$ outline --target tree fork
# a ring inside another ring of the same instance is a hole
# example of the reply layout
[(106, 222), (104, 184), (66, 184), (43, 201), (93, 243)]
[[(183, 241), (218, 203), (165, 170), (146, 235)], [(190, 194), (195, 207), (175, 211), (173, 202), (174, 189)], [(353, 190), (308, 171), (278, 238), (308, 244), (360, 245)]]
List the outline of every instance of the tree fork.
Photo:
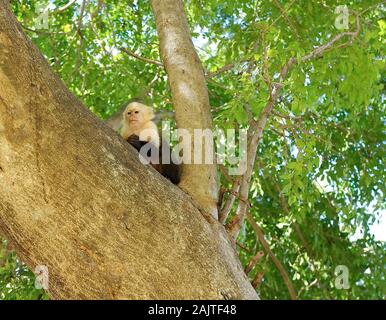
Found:
[(21, 259), (32, 269), (39, 265), (47, 266), (49, 273), (49, 296), (54, 299), (256, 299), (257, 295), (246, 277), (223, 228), (217, 223), (209, 224), (179, 188), (174, 186), (152, 169), (141, 164), (132, 148), (78, 101), (51, 70), (39, 51), (24, 34), (11, 11), (7, 0), (0, 0), (0, 168), (0, 231), (12, 243)]
[[(171, 89), (177, 127), (187, 130), (193, 138), (193, 129), (213, 129), (208, 92), (203, 66), (195, 50), (191, 37), (188, 23), (181, 0), (152, 0), (151, 4), (156, 21), (157, 30), (159, 38), (160, 54), (168, 76), (169, 85)], [(217, 207), (218, 197), (218, 187), (216, 177), (216, 164), (204, 164), (204, 159), (201, 164), (183, 164), (181, 182), (179, 186), (204, 210), (212, 215), (214, 219), (218, 219), (218, 211)], [(191, 147), (191, 156), (195, 154), (195, 146), (192, 138)], [(214, 150), (204, 150), (203, 154), (211, 152), (214, 160)]]

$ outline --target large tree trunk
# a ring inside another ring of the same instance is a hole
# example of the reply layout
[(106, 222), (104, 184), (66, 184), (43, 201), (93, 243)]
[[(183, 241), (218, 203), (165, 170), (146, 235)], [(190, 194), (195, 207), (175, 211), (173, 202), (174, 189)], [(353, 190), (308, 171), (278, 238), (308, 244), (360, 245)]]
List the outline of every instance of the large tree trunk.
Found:
[[(172, 93), (173, 106), (175, 110), (175, 116), (178, 128), (183, 128), (188, 131), (193, 138), (193, 129), (207, 129), (212, 130), (212, 121), (206, 81), (201, 63), (192, 43), (188, 23), (184, 11), (182, 0), (151, 0), (152, 6), (155, 17), (160, 45), (160, 54), (166, 70)], [(216, 219), (218, 215), (217, 211), (218, 191), (215, 162), (211, 164), (205, 164), (204, 157), (202, 164), (184, 164), (180, 186), (183, 190), (187, 192), (198, 205), (209, 213)], [(197, 152), (192, 138), (191, 147), (191, 157)], [(213, 149), (204, 152), (214, 154)]]
[(134, 150), (114, 132), (87, 110), (65, 87), (58, 77), (53, 74), (41, 54), (27, 38), (8, 7), (8, 0), (0, 0), (0, 230), (12, 243), (21, 259), (33, 269), (38, 265), (47, 265), (49, 273), (49, 295), (56, 299), (114, 299), (119, 298), (142, 299), (220, 299), (224, 298), (255, 299), (257, 295), (248, 281), (222, 227), (216, 222), (208, 222), (180, 189), (170, 183), (151, 168), (140, 163)]

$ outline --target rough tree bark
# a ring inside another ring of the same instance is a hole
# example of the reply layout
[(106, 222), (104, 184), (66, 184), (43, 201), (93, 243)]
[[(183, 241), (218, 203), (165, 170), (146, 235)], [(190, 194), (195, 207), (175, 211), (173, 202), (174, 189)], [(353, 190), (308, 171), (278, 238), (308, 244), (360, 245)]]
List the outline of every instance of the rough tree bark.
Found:
[[(175, 111), (175, 116), (178, 128), (183, 128), (189, 131), (192, 138), (194, 129), (213, 129), (209, 100), (205, 77), (202, 65), (193, 45), (187, 20), (184, 11), (182, 0), (152, 0), (151, 2), (156, 22), (160, 45), (160, 54), (166, 70), (172, 93), (173, 106)], [(191, 196), (193, 200), (217, 220), (218, 214), (217, 209), (218, 191), (215, 162), (211, 164), (184, 164), (181, 182), (179, 186)], [(197, 151), (192, 141), (192, 156)]]
[(115, 299), (119, 298), (140, 299), (225, 299), (256, 299), (257, 295), (248, 281), (224, 230), (217, 222), (209, 223), (179, 188), (171, 184), (154, 170), (141, 164), (132, 148), (112, 130), (85, 108), (66, 88), (59, 78), (52, 73), (48, 64), (33, 44), (27, 39), (8, 6), (8, 0), (0, 0), (0, 231), (13, 245), (21, 259), (33, 270), (37, 265), (47, 265), (49, 272), (49, 295), (55, 299)]

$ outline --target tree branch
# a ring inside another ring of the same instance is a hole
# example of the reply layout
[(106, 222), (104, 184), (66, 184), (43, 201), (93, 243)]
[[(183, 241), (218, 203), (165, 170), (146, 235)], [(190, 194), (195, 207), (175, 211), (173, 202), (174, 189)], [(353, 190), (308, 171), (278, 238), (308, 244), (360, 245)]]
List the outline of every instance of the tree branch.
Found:
[(66, 10), (76, 2), (78, 0), (72, 0), (70, 1), (66, 4), (65, 5), (54, 10), (53, 13), (60, 13)]
[(76, 35), (80, 38), (79, 43), (77, 46), (76, 55), (76, 60), (73, 72), (74, 74), (79, 72), (80, 64), (81, 66), (82, 54), (82, 48), (84, 40), (84, 39), (83, 35), (81, 31), (83, 24), (83, 20), (85, 8), (87, 0), (83, 0), (81, 5), (80, 14), (79, 16), (78, 23), (76, 31)]
[(206, 75), (207, 78), (211, 78), (216, 76), (227, 71), (231, 70), (235, 67), (235, 63), (230, 63), (228, 64), (227, 64), (222, 67), (221, 67), (215, 71), (211, 72), (207, 72)]
[(358, 36), (360, 31), (360, 19), (358, 14), (356, 17), (356, 30), (351, 32), (343, 32), (335, 36), (329, 41), (327, 43), (316, 48), (308, 54), (304, 56), (301, 58), (301, 62), (305, 62), (312, 59), (322, 55), (326, 50), (331, 48), (333, 45), (335, 43), (341, 39), (347, 36), (351, 37), (351, 39), (350, 43), (352, 42), (354, 38)]
[(160, 67), (164, 67), (163, 63), (159, 61), (153, 60), (140, 56), (129, 50), (125, 48), (121, 47), (120, 50), (124, 52), (130, 56), (135, 58), (143, 62), (153, 64)]
[[(213, 122), (210, 107), (208, 91), (203, 67), (192, 42), (188, 21), (185, 13), (183, 1), (179, 0), (152, 0), (151, 5), (155, 18), (160, 47), (160, 56), (165, 66), (170, 86), (177, 127), (185, 130), (193, 136), (194, 129), (213, 130)], [(215, 163), (205, 164), (193, 164), (183, 164), (181, 180), (179, 187), (191, 196), (200, 206), (217, 220), (218, 216), (218, 196), (217, 169)], [(196, 154), (196, 149), (204, 147), (191, 140), (190, 145), (192, 154)], [(214, 149), (210, 148), (210, 155), (215, 162)]]
[(77, 31), (76, 31), (78, 35), (82, 38), (83, 38), (83, 36), (81, 32), (81, 29), (83, 25), (83, 20), (85, 8), (87, 1), (88, 0), (83, 0), (81, 6), (80, 13), (77, 26)]
[(240, 179), (237, 179), (233, 181), (233, 183), (232, 188), (225, 204), (221, 210), (219, 216), (219, 222), (223, 224), (226, 221), (231, 210), (234, 202), (238, 194), (239, 189), (240, 185)]
[[(239, 191), (241, 199), (248, 199), (251, 178), (256, 157), (257, 149), (260, 141), (262, 137), (263, 131), (269, 116), (274, 106), (280, 90), (282, 88), (283, 82), (290, 68), (295, 62), (295, 58), (291, 58), (283, 67), (280, 73), (279, 83), (274, 83), (270, 98), (257, 121), (253, 120), (250, 121), (251, 124), (248, 133), (248, 152), (247, 156), (248, 162), (246, 171), (242, 178)], [(235, 241), (243, 223), (248, 206), (246, 202), (240, 202), (235, 216), (229, 224), (228, 227), (228, 232), (231, 238)]]
[(259, 251), (252, 257), (247, 265), (244, 270), (247, 275), (251, 272), (255, 265), (261, 260), (264, 255), (264, 253), (263, 251)]
[(274, 5), (279, 9), (281, 13), (279, 17), (274, 20), (273, 22), (267, 29), (272, 26), (282, 17), (284, 17), (284, 18), (298, 39), (300, 39), (299, 33), (298, 32), (296, 28), (291, 21), (288, 16), (287, 13), (292, 6), (296, 0), (294, 0), (288, 5), (286, 9), (283, 9), (279, 2), (277, 0), (273, 0)]
[[(251, 178), (256, 157), (257, 149), (263, 134), (264, 129), (269, 117), (271, 114), (281, 91), (288, 73), (293, 66), (299, 62), (305, 62), (322, 55), (328, 49), (332, 47), (334, 43), (346, 36), (351, 36), (351, 41), (360, 34), (360, 22), (358, 14), (356, 20), (356, 30), (352, 32), (343, 32), (337, 35), (325, 44), (318, 47), (303, 57), (299, 60), (292, 56), (282, 68), (280, 72), (279, 81), (274, 83), (270, 91), (270, 98), (260, 115), (258, 121), (251, 119), (250, 123), (250, 127), (248, 131), (248, 157), (247, 169), (242, 178), (239, 191), (241, 199), (248, 199)], [(232, 240), (236, 240), (238, 234), (243, 224), (245, 216), (247, 210), (247, 206), (245, 202), (240, 202), (235, 217), (228, 223), (228, 232)]]
[(246, 215), (248, 221), (251, 225), (255, 232), (259, 242), (260, 242), (263, 247), (265, 252), (269, 255), (272, 261), (278, 270), (288, 290), (290, 297), (293, 301), (297, 299), (297, 294), (291, 281), (285, 269), (281, 263), (274, 254), (270, 248), (269, 244), (268, 243), (265, 239), (264, 234), (262, 230), (255, 221), (252, 216), (248, 213)]

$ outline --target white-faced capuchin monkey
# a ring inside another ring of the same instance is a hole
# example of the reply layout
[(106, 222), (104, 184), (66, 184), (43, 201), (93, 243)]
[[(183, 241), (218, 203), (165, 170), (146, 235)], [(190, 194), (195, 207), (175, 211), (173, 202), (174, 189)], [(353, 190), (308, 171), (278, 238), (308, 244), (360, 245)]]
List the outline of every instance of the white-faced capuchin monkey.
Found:
[[(145, 105), (139, 102), (130, 102), (124, 111), (122, 121), (121, 136), (127, 141), (139, 152), (145, 150), (146, 154), (145, 154), (150, 160), (150, 164), (160, 173), (171, 181), (172, 183), (177, 184), (180, 182), (180, 166), (173, 162), (170, 146), (164, 142), (164, 145), (161, 145), (161, 139), (156, 124), (152, 121), (155, 115), (151, 107)], [(170, 163), (162, 163), (162, 152), (170, 152)], [(148, 145), (150, 142), (151, 146)], [(145, 145), (146, 147), (142, 149)]]

